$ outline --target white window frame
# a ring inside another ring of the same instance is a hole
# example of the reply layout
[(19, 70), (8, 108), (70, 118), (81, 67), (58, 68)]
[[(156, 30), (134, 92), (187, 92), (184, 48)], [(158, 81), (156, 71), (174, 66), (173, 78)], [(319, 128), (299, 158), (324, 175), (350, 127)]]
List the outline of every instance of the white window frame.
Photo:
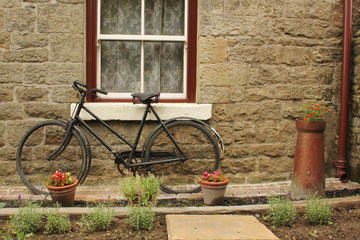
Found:
[[(145, 35), (145, 0), (141, 0), (141, 35), (108, 34), (100, 34), (101, 4), (101, 0), (98, 0), (98, 4), (97, 11), (98, 9), (97, 20), (97, 86), (100, 87), (101, 85), (101, 46), (100, 41), (106, 40), (109, 41), (135, 41), (141, 43), (141, 80), (141, 92), (144, 92), (144, 48), (145, 42), (184, 42), (183, 67), (183, 93), (161, 93), (161, 99), (185, 99), (187, 95), (187, 51), (188, 29), (188, 1), (184, 0), (185, 7), (184, 20), (184, 36), (158, 35)], [(99, 94), (103, 99), (131, 99), (131, 93), (108, 93), (107, 95)]]

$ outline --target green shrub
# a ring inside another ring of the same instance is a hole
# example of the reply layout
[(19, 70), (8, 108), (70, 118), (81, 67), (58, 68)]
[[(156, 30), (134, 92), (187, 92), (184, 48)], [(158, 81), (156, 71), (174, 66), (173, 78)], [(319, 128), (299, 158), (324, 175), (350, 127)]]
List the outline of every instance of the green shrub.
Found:
[(268, 202), (270, 206), (268, 211), (270, 219), (272, 220), (274, 226), (282, 226), (286, 225), (291, 226), (295, 218), (296, 218), (297, 212), (291, 201), (287, 196), (283, 195), (276, 197), (269, 197)]
[(34, 233), (38, 230), (43, 216), (37, 210), (39, 207), (39, 205), (30, 201), (28, 201), (25, 207), (20, 207), (18, 213), (14, 217), (11, 223), (18, 232), (30, 233)]
[(332, 214), (332, 208), (330, 204), (326, 201), (324, 201), (321, 197), (313, 196), (315, 197), (310, 197), (305, 200), (307, 200), (306, 207), (306, 215), (312, 223), (317, 224), (328, 224), (331, 222)]
[(59, 211), (60, 206), (57, 202), (56, 206), (56, 210), (52, 211), (49, 212), (46, 216), (46, 220), (47, 220), (45, 228), (47, 233), (60, 233), (69, 232), (71, 229), (71, 224), (69, 215), (60, 214)]
[(149, 230), (153, 227), (154, 223), (155, 215), (150, 206), (145, 206), (136, 205), (132, 206), (129, 206), (129, 211), (130, 209), (129, 215), (127, 221), (130, 225), (131, 227), (136, 229), (140, 231), (140, 230), (145, 229)]
[(90, 213), (86, 215), (82, 215), (80, 222), (83, 228), (90, 231), (100, 231), (104, 230), (109, 229), (111, 225), (115, 218), (114, 215), (114, 210), (110, 208), (109, 204), (108, 204), (101, 202), (93, 209), (95, 210), (91, 211), (90, 212)]
[(121, 191), (124, 196), (131, 202), (135, 200), (140, 203), (138, 204), (144, 205), (148, 205), (152, 203), (154, 204), (158, 195), (160, 187), (159, 181), (155, 176), (151, 175), (147, 177), (140, 177), (138, 174), (134, 177), (127, 177), (122, 180), (120, 184)]

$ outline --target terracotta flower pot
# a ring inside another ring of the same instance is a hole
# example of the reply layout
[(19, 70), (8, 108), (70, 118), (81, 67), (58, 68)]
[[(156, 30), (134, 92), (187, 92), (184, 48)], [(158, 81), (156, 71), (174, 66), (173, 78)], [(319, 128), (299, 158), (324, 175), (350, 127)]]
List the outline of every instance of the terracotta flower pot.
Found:
[(60, 203), (62, 207), (73, 207), (74, 205), (75, 192), (78, 184), (78, 180), (75, 178), (73, 178), (74, 182), (74, 183), (69, 185), (58, 187), (49, 186), (46, 182), (46, 186), (51, 194), (52, 200), (55, 204), (56, 202)]
[(201, 190), (203, 194), (203, 199), (205, 204), (210, 206), (217, 205), (223, 205), (225, 192), (229, 179), (225, 177), (224, 176), (225, 181), (223, 182), (210, 182), (200, 181)]
[(325, 173), (324, 150), (324, 133), (326, 126), (326, 121), (316, 122), (312, 122), (298, 119), (296, 120), (297, 138), (292, 181), (292, 199), (299, 199), (317, 194), (320, 196), (324, 196), (325, 192)]

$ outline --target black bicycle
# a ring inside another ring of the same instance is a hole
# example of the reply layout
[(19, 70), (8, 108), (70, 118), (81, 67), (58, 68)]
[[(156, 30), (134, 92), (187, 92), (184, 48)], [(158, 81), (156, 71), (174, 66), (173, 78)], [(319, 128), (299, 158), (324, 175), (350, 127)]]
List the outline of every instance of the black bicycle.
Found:
[[(33, 127), (25, 134), (20, 142), (17, 152), (16, 160), (18, 172), (23, 183), (35, 194), (49, 194), (44, 183), (56, 168), (70, 173), (78, 179), (80, 184), (84, 182), (90, 170), (91, 164), (91, 148), (85, 131), (94, 137), (108, 150), (114, 155), (118, 170), (124, 175), (125, 168), (134, 174), (139, 173), (151, 173), (159, 177), (162, 190), (167, 193), (191, 193), (201, 191), (196, 178), (204, 171), (213, 171), (219, 169), (220, 155), (219, 144), (223, 149), (223, 144), (219, 135), (214, 129), (204, 122), (193, 118), (187, 118), (181, 117), (162, 121), (151, 104), (159, 102), (160, 93), (136, 93), (132, 94), (134, 104), (140, 103), (146, 105), (136, 138), (133, 144), (128, 141), (84, 105), (87, 94), (97, 95), (97, 93), (108, 94), (104, 91), (99, 89), (87, 89), (87, 85), (75, 80), (72, 87), (78, 92), (79, 99), (70, 119), (49, 120), (41, 122)], [(83, 120), (79, 116), (83, 109), (109, 130), (116, 137), (129, 146), (129, 150), (120, 152), (115, 150), (103, 139)], [(140, 137), (147, 117), (150, 112), (154, 114), (159, 124), (147, 137), (141, 150), (137, 150)]]

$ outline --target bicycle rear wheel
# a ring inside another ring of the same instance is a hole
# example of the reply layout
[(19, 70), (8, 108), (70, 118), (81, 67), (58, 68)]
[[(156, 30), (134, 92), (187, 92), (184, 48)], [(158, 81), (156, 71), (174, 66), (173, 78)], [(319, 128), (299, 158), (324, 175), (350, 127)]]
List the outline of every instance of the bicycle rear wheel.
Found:
[(17, 168), (20, 178), (27, 187), (30, 190), (36, 194), (50, 194), (44, 184), (50, 176), (55, 172), (55, 170), (60, 169), (66, 172), (71, 172), (72, 176), (77, 178), (81, 183), (88, 167), (87, 160), (87, 156), (89, 149), (85, 143), (80, 133), (74, 129), (71, 132), (71, 137), (67, 145), (59, 155), (50, 160), (46, 159), (60, 147), (66, 136), (68, 125), (66, 122), (55, 120), (48, 120), (40, 123), (31, 128), (23, 137), (18, 147), (16, 159)]
[[(170, 133), (184, 153), (186, 160), (179, 162), (156, 164), (150, 166), (150, 171), (160, 179), (162, 190), (167, 193), (192, 193), (201, 191), (198, 181), (203, 171), (213, 171), (218, 169), (220, 160), (220, 151), (216, 141), (208, 130), (198, 123), (190, 121), (177, 121), (171, 122), (166, 125)], [(144, 162), (178, 158), (182, 156), (172, 141), (163, 127), (160, 127), (151, 134), (148, 138), (147, 144), (145, 148)]]

